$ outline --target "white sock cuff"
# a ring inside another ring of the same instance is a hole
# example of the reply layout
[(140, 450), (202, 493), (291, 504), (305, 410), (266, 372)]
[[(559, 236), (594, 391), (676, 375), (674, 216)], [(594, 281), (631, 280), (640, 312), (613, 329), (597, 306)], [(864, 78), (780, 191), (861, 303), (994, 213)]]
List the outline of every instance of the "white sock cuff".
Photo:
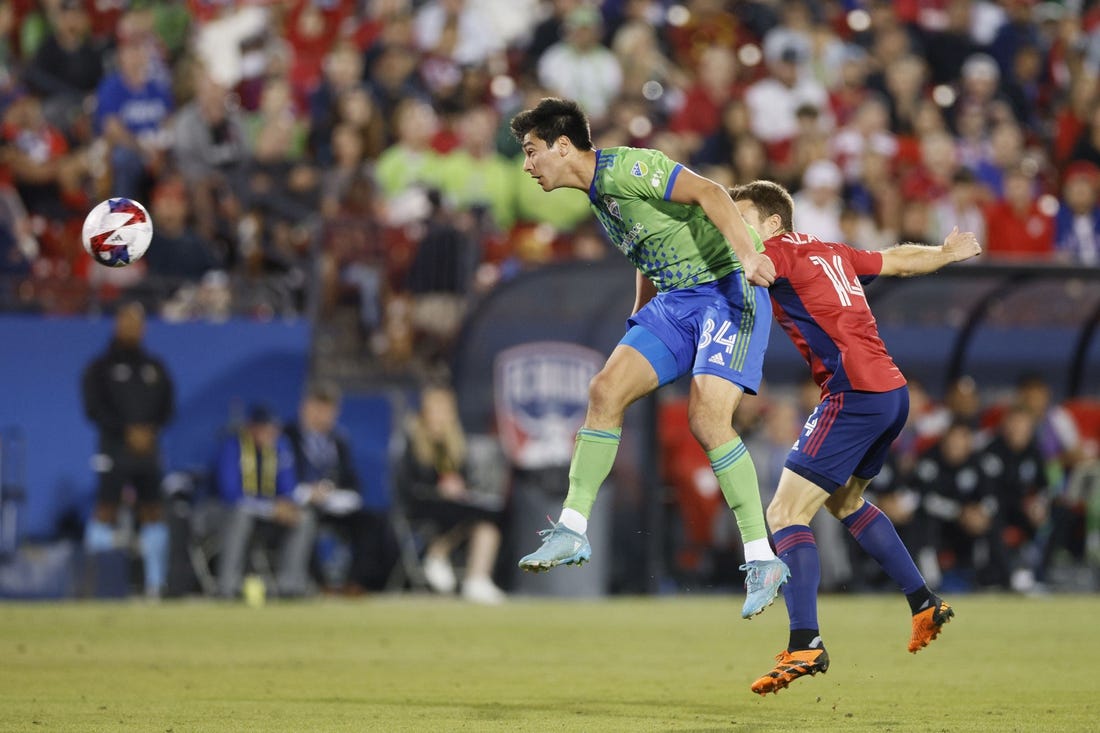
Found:
[(563, 524), (569, 529), (580, 534), (584, 534), (587, 529), (588, 520), (579, 512), (570, 508), (563, 508), (559, 519), (559, 523)]
[(744, 545), (745, 562), (750, 562), (758, 560), (770, 560), (776, 557), (768, 540), (765, 538), (746, 542)]

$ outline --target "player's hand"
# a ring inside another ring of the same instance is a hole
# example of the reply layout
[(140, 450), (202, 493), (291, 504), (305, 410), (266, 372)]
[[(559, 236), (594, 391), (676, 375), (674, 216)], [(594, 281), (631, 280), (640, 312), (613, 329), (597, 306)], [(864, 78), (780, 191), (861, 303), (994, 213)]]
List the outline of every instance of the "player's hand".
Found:
[(957, 225), (944, 240), (943, 251), (951, 256), (952, 261), (958, 262), (966, 260), (976, 256), (982, 252), (982, 248), (973, 232), (959, 232)]
[(768, 256), (762, 253), (756, 252), (754, 255), (742, 260), (742, 264), (746, 277), (752, 285), (769, 286), (775, 281), (776, 276), (776, 272), (774, 264)]

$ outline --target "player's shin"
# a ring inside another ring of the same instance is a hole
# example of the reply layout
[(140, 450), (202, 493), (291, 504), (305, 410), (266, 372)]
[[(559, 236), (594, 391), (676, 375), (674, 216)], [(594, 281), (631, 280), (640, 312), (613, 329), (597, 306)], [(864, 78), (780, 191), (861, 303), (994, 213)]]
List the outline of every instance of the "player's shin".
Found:
[(889, 518), (871, 503), (865, 501), (859, 509), (841, 520), (862, 549), (875, 559), (883, 569), (907, 596), (914, 596), (909, 601), (914, 613), (921, 608), (930, 596), (925, 581)]
[(560, 521), (572, 530), (583, 534), (587, 528), (579, 524), (586, 524), (600, 487), (612, 470), (621, 438), (621, 428), (602, 430), (583, 428), (577, 434), (574, 452), (569, 471), (569, 487)]
[(789, 566), (791, 575), (783, 593), (790, 620), (790, 643), (788, 651), (811, 648), (821, 644), (818, 636), (817, 595), (820, 579), (820, 561), (814, 535), (808, 525), (792, 525), (775, 531), (773, 535), (778, 556)]
[(740, 438), (735, 439), (707, 452), (714, 472), (727, 503), (734, 512), (745, 549), (746, 561), (771, 559), (775, 557), (767, 540), (767, 529), (760, 497), (756, 469), (748, 452)]

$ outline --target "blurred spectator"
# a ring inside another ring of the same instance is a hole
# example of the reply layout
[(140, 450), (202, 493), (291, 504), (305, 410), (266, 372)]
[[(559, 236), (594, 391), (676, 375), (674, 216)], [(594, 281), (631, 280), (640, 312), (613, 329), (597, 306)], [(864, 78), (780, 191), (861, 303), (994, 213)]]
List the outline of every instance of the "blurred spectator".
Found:
[(990, 557), (1000, 546), (993, 524), (998, 510), (997, 499), (984, 477), (975, 452), (973, 429), (966, 423), (957, 422), (950, 426), (939, 443), (931, 448), (918, 462), (914, 471), (914, 485), (921, 496), (922, 508), (927, 518), (927, 532), (923, 546), (937, 549), (939, 568), (946, 575), (951, 574), (951, 582), (967, 587), (996, 584), (1004, 580), (990, 575), (995, 570), (989, 564)]
[(851, 122), (836, 132), (831, 140), (830, 155), (837, 163), (843, 172), (845, 181), (853, 183), (861, 179), (864, 155), (865, 151), (872, 151), (891, 161), (897, 154), (898, 144), (894, 136), (889, 130), (889, 116), (887, 104), (879, 97), (869, 96), (855, 110)]
[(354, 467), (351, 444), (337, 425), (341, 400), (340, 391), (331, 384), (315, 383), (308, 388), (300, 404), (297, 421), (287, 425), (284, 431), (294, 450), (297, 484), (295, 493), (301, 503), (318, 516), (320, 529), (330, 528), (339, 534), (347, 544), (350, 554), (350, 564), (342, 574), (343, 590), (357, 592), (365, 589), (380, 590), (384, 587), (396, 558), (397, 549), (392, 527), (386, 514), (364, 509), (360, 481)]
[(431, 147), (431, 140), (438, 130), (439, 120), (431, 105), (414, 99), (406, 99), (397, 109), (394, 116), (394, 124), (397, 141), (380, 155), (375, 168), (375, 176), (382, 194), (388, 199), (392, 199), (404, 193), (411, 187), (417, 185), (429, 185), (435, 182), (439, 156)]
[(990, 258), (1007, 257), (1048, 257), (1054, 253), (1054, 218), (1036, 197), (1034, 176), (1024, 167), (1020, 166), (1006, 172), (1003, 198), (988, 207), (986, 211), (986, 225), (988, 234), (986, 253)]
[(480, 254), (474, 228), (478, 226), (478, 213), (470, 212), (458, 215), (442, 201), (440, 194), (433, 190), (428, 195), (430, 211), (425, 230), (408, 273), (408, 290), (414, 296), (412, 318), (418, 350), (428, 363), (447, 358), (468, 305), (467, 300)]
[(602, 20), (598, 8), (582, 3), (565, 17), (566, 34), (563, 40), (547, 49), (538, 61), (538, 79), (541, 85), (557, 95), (577, 100), (596, 127), (608, 117), (613, 103), (622, 89), (623, 75), (618, 60), (612, 52), (600, 43)]
[(118, 47), (117, 56), (118, 70), (108, 75), (97, 89), (96, 128), (109, 147), (111, 182), (109, 189), (113, 194), (144, 200), (147, 187), (147, 175), (156, 175), (163, 168), (165, 152), (169, 142), (167, 123), (173, 108), (172, 92), (165, 83), (152, 75), (153, 68), (146, 43), (143, 39), (124, 39)]
[(69, 130), (86, 108), (86, 102), (94, 94), (103, 74), (103, 49), (100, 43), (90, 35), (89, 19), (84, 6), (84, 0), (61, 0), (51, 10), (49, 17), (53, 30), (43, 41), (24, 71), (24, 78), (30, 90), (43, 98), (47, 118), (63, 130)]
[(315, 161), (321, 165), (328, 165), (333, 161), (332, 134), (335, 127), (341, 120), (341, 105), (345, 95), (363, 87), (363, 57), (351, 43), (337, 43), (328, 54), (323, 65), (323, 77), (308, 96), (309, 125), (308, 144)]
[(971, 11), (973, 4), (972, 0), (947, 0), (945, 9), (943, 27), (934, 29), (925, 27), (921, 31), (921, 43), (930, 70), (930, 83), (935, 84), (948, 84), (955, 80), (964, 61), (980, 49), (971, 34)]
[(195, 97), (175, 115), (172, 126), (173, 162), (187, 183), (192, 186), (208, 186), (215, 177), (234, 177), (246, 160), (248, 149), (243, 120), (228, 91), (199, 66), (195, 68)]
[(456, 127), (460, 146), (439, 157), (436, 173), (439, 187), (446, 200), (457, 210), (467, 210), (473, 207), (487, 208), (498, 230), (507, 231), (515, 220), (514, 192), (510, 184), (513, 163), (495, 151), (495, 133), (498, 121), (496, 112), (489, 105), (478, 105), (459, 113)]
[(987, 155), (975, 158), (972, 165), (978, 179), (991, 193), (995, 199), (1004, 196), (1004, 178), (1010, 170), (1024, 164), (1025, 149), (1023, 132), (1014, 121), (996, 123), (990, 134)]
[(406, 497), (409, 518), (433, 521), (437, 531), (424, 552), (424, 573), (434, 591), (445, 594), (453, 593), (458, 583), (449, 557), (460, 544), (468, 539), (465, 574), (461, 589), (463, 597), (475, 603), (498, 604), (506, 598), (491, 578), (500, 541), (500, 509), (495, 503), (483, 500), (477, 492), (478, 487), (467, 484), (465, 476), (468, 454), (465, 434), (459, 419), (454, 392), (447, 387), (429, 386), (421, 390), (419, 411), (409, 417), (405, 428), (406, 448), (397, 469), (397, 485)]
[(1025, 592), (1035, 589), (1036, 578), (1043, 578), (1042, 549), (1038, 544), (1040, 531), (1048, 519), (1048, 481), (1044, 460), (1036, 440), (1035, 417), (1022, 407), (1014, 407), (1007, 412), (993, 441), (980, 453), (978, 461), (998, 501), (997, 527), (1005, 552), (992, 554), (991, 561), (1002, 560), (1006, 565), (994, 570), (995, 576), (1016, 591)]
[(800, 70), (800, 65), (805, 62), (805, 55), (798, 45), (789, 44), (774, 48), (766, 58), (770, 75), (752, 84), (745, 92), (745, 99), (750, 111), (753, 134), (767, 145), (774, 146), (790, 142), (798, 132), (796, 112), (801, 105), (809, 105), (821, 110), (827, 109), (828, 99), (825, 87)]
[[(79, 214), (88, 202), (82, 188), (88, 168), (88, 158), (83, 151), (71, 151), (64, 134), (45, 119), (39, 98), (27, 95), (14, 100), (5, 112), (3, 123), (3, 139), (6, 144), (0, 151), (0, 161), (5, 165), (13, 183), (29, 213), (59, 223)], [(62, 253), (63, 243), (54, 240), (47, 253), (59, 257)]]
[(1097, 99), (1095, 87), (1092, 88), (1092, 104), (1088, 119), (1087, 125), (1080, 133), (1070, 153), (1070, 160), (1083, 160), (1100, 167), (1100, 100)]
[(502, 38), (491, 30), (494, 26), (493, 19), (484, 12), (484, 6), (473, 0), (429, 0), (419, 8), (416, 16), (415, 33), (418, 48), (430, 56), (440, 57), (461, 65), (474, 65), (482, 63), (502, 48)]
[(959, 230), (973, 232), (980, 242), (986, 243), (985, 228), (985, 218), (981, 207), (982, 199), (982, 191), (973, 172), (967, 168), (959, 168), (954, 175), (949, 193), (934, 204), (931, 214), (932, 220), (932, 228), (929, 234), (931, 241), (942, 241), (956, 225)]
[(654, 6), (643, 0), (628, 3), (628, 9), (633, 8), (636, 15), (628, 19), (615, 30), (611, 46), (623, 71), (623, 89), (626, 96), (634, 98), (645, 95), (647, 90), (651, 95), (659, 91), (661, 102), (665, 99), (664, 94), (666, 90), (679, 89), (687, 86), (687, 76), (674, 65), (664, 52), (659, 25), (654, 25), (652, 18)]
[(240, 593), (243, 575), (250, 558), (249, 551), (255, 536), (262, 545), (277, 545), (279, 553), (275, 581), (279, 595), (289, 597), (305, 595), (308, 589), (308, 566), (316, 525), (316, 517), (295, 502), (296, 472), (293, 449), (270, 410), (260, 404), (250, 408), (245, 424), (223, 441), (219, 449), (216, 466), (218, 493), (226, 513), (218, 562), (218, 586), (221, 597), (234, 598)]
[[(700, 54), (694, 82), (686, 89), (682, 105), (670, 120), (669, 126), (671, 130), (687, 137), (686, 143), (691, 153), (699, 150), (703, 142), (720, 133), (726, 133), (727, 140), (748, 132), (746, 116), (743, 123), (741, 119), (744, 114), (743, 90), (737, 80), (738, 63), (733, 49), (715, 45), (705, 49)], [(714, 152), (710, 152), (713, 163), (729, 163), (729, 154), (714, 160)]]
[[(952, 423), (963, 422), (978, 430), (982, 408), (981, 395), (976, 382), (971, 376), (962, 376), (952, 381), (947, 387), (941, 404), (937, 405), (930, 404), (915, 416), (916, 421), (914, 425), (916, 437), (914, 449), (917, 453), (923, 453), (942, 438)], [(989, 440), (985, 435), (980, 434), (975, 438), (980, 448)]]
[(734, 163), (734, 154), (739, 142), (746, 137), (751, 137), (749, 111), (742, 98), (735, 98), (727, 102), (722, 108), (718, 127), (703, 139), (699, 148), (692, 158), (693, 163), (699, 166), (727, 166)]
[(1100, 169), (1088, 162), (1080, 161), (1073, 164), (1067, 169), (1063, 185), (1063, 194), (1055, 220), (1055, 246), (1058, 254), (1063, 260), (1087, 266), (1100, 266)]
[(99, 478), (96, 505), (85, 531), (85, 548), (92, 554), (114, 549), (122, 545), (115, 537), (121, 503), (132, 504), (140, 527), (139, 540), (143, 564), (146, 596), (157, 597), (163, 591), (167, 572), (168, 531), (164, 522), (161, 486), (162, 468), (158, 443), (161, 431), (174, 414), (174, 390), (171, 376), (162, 362), (143, 348), (145, 325), (144, 309), (140, 304), (132, 303), (121, 306), (116, 316), (114, 336), (106, 352), (93, 360), (85, 369), (82, 380), (84, 411), (98, 431), (98, 451), (92, 461)]
[(144, 258), (150, 275), (176, 280), (198, 282), (205, 273), (218, 267), (219, 263), (211, 244), (203, 239), (190, 224), (190, 204), (185, 183), (179, 178), (165, 178), (154, 188), (151, 199), (151, 214), (155, 224), (152, 241)]
[(842, 234), (840, 230), (840, 216), (842, 208), (840, 193), (843, 181), (839, 168), (831, 160), (818, 160), (807, 168), (802, 178), (802, 189), (794, 195), (795, 229), (800, 232), (805, 232), (827, 242), (842, 242)]
[(32, 263), (39, 253), (39, 245), (33, 233), (33, 225), (17, 192), (7, 184), (0, 185), (0, 275), (23, 275), (30, 271)]
[(563, 40), (566, 30), (566, 19), (568, 15), (582, 4), (585, 0), (550, 0), (548, 14), (534, 26), (525, 52), (526, 70), (532, 72), (536, 70), (538, 60), (542, 57), (546, 50)]
[(349, 20), (355, 4), (352, 0), (293, 0), (285, 16), (284, 34), (292, 53), (288, 76), (296, 100), (304, 100), (309, 92), (316, 88), (320, 81), (324, 61), (330, 49), (343, 30), (344, 24)]

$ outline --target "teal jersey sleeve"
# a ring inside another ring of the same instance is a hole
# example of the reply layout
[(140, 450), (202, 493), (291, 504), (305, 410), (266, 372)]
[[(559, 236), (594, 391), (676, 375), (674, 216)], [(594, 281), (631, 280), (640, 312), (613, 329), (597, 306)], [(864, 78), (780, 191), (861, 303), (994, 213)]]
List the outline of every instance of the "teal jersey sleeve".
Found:
[(740, 268), (740, 264), (727, 241), (700, 206), (670, 201), (671, 191), (684, 167), (658, 150), (616, 147), (596, 151), (596, 168), (589, 192), (590, 205), (614, 245), (662, 291), (686, 288), (714, 281)]
[(613, 157), (616, 174), (606, 180), (604, 192), (612, 195), (646, 199), (669, 200), (676, 179), (683, 167), (660, 151), (647, 149), (625, 148), (608, 150), (605, 154)]

